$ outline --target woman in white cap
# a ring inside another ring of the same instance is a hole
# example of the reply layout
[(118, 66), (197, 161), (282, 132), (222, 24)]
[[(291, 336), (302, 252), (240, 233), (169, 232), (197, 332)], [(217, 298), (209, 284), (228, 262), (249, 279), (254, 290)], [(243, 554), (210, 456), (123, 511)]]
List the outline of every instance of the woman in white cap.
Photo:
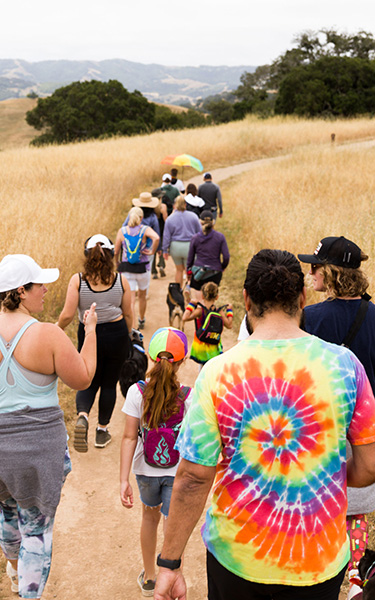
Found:
[(65, 304), (57, 324), (63, 329), (72, 321), (77, 310), (79, 315), (78, 340), (78, 350), (81, 351), (84, 339), (83, 315), (88, 306), (95, 301), (98, 318), (97, 335), (97, 368), (91, 384), (88, 388), (77, 393), (76, 402), (78, 417), (74, 432), (74, 449), (79, 452), (88, 452), (88, 416), (95, 400), (96, 394), (100, 388), (98, 407), (98, 422), (95, 438), (95, 447), (103, 448), (111, 442), (111, 436), (108, 427), (116, 401), (116, 388), (121, 367), (130, 352), (130, 334), (132, 326), (131, 294), (129, 284), (125, 276), (116, 272), (114, 266), (114, 245), (105, 235), (97, 234), (86, 240), (84, 249), (85, 259), (83, 271), (72, 276), (68, 287)]
[[(368, 256), (353, 242), (343, 237), (323, 237), (313, 254), (298, 254), (300, 261), (309, 264), (314, 291), (327, 293), (325, 301), (306, 307), (304, 311), (303, 327), (307, 332), (315, 335), (326, 341), (350, 348), (364, 366), (374, 394), (375, 394), (375, 307), (367, 293), (369, 283), (366, 275), (361, 268), (361, 263), (367, 260)], [(357, 565), (368, 544), (368, 521), (367, 514), (375, 510), (375, 484), (364, 488), (347, 488), (348, 497), (347, 526), (350, 539), (351, 555), (349, 563), (349, 572), (352, 577), (358, 575)], [(358, 586), (352, 585), (347, 598), (351, 598), (362, 591)], [(351, 455), (349, 443), (347, 449), (349, 458)]]
[(30, 315), (42, 313), (44, 297), (47, 291), (45, 284), (55, 281), (59, 275), (59, 269), (42, 269), (30, 256), (20, 255), (7, 255), (0, 263), (0, 509), (0, 544), (7, 561), (6, 571), (11, 581), (11, 589), (22, 598), (41, 598), (50, 570), (54, 518), (64, 479), (72, 468), (67, 447), (67, 434), (57, 394), (57, 376), (74, 389), (85, 389), (91, 382), (96, 366), (96, 315), (94, 306), (89, 307), (83, 318), (85, 338), (80, 355), (67, 336), (53, 324), (39, 322)]

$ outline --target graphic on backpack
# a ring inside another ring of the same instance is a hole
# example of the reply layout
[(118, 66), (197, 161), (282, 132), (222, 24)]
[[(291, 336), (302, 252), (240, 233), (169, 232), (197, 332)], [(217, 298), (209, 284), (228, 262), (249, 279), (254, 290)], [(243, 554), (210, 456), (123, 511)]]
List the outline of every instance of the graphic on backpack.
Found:
[(196, 329), (196, 335), (199, 340), (207, 344), (213, 344), (217, 345), (220, 341), (223, 328), (223, 320), (221, 315), (216, 309), (212, 310), (205, 307), (200, 303), (197, 304), (202, 307), (203, 314), (207, 311), (206, 316), (202, 325)]
[(123, 250), (123, 256), (122, 260), (127, 262), (131, 264), (135, 264), (140, 262), (141, 254), (141, 247), (144, 234), (147, 227), (145, 226), (141, 226), (139, 233), (133, 236), (130, 234), (128, 226), (124, 226), (121, 230), (124, 237)]
[[(142, 425), (140, 434), (143, 441), (143, 447), (145, 462), (150, 466), (158, 468), (170, 468), (178, 464), (179, 458), (179, 452), (173, 448), (178, 436), (184, 415), (184, 403), (191, 390), (190, 387), (185, 386), (180, 388), (179, 395), (180, 402), (179, 411), (171, 416), (165, 423), (160, 424), (157, 429), (148, 429), (146, 424)], [(143, 394), (146, 384), (142, 381), (138, 381), (137, 386), (143, 396)]]

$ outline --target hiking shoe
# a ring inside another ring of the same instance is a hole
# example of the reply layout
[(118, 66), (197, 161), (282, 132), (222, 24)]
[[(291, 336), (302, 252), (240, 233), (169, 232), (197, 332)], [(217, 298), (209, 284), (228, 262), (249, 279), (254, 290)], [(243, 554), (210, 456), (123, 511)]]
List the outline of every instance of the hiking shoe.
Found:
[(96, 429), (95, 446), (95, 447), (99, 448), (103, 448), (107, 446), (111, 441), (111, 437), (110, 433), (106, 430)]
[(161, 277), (166, 277), (166, 275), (165, 271), (163, 267), (159, 267), (160, 278)]
[(17, 570), (14, 569), (12, 565), (9, 561), (7, 561), (6, 572), (6, 573), (9, 578), (11, 582), (11, 591), (17, 593), (18, 593), (19, 589), (18, 582), (18, 575)]
[(137, 582), (141, 590), (143, 596), (150, 597), (154, 596), (154, 592), (156, 580), (145, 580), (144, 577), (144, 569), (140, 574), (137, 579)]
[(138, 318), (138, 330), (143, 330), (145, 326), (145, 319)]
[(82, 415), (78, 417), (75, 427), (74, 432), (73, 446), (76, 451), (83, 453), (88, 451), (87, 434), (88, 436), (88, 420)]

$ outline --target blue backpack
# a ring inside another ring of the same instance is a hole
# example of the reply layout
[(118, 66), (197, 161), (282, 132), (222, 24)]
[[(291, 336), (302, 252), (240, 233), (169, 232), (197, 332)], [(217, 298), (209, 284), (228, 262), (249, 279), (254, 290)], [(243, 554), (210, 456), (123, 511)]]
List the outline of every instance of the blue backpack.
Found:
[(144, 234), (147, 227), (144, 224), (140, 229), (139, 233), (134, 236), (130, 234), (128, 230), (128, 226), (124, 226), (121, 230), (124, 238), (123, 249), (123, 261), (127, 262), (131, 264), (135, 264), (140, 262), (141, 254), (141, 247)]

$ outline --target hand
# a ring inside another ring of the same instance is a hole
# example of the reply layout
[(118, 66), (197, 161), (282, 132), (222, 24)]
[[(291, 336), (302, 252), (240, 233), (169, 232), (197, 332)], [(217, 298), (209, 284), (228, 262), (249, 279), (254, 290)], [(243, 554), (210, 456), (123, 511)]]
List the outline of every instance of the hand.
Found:
[(151, 249), (147, 248), (146, 247), (143, 251), (142, 249), (142, 254), (147, 255), (153, 255), (153, 251), (152, 253)]
[(226, 305), (226, 308), (232, 310), (233, 310), (233, 305), (230, 303)]
[(167, 261), (169, 257), (169, 253), (163, 253), (163, 256), (166, 261)]
[(131, 486), (128, 481), (125, 481), (120, 483), (120, 496), (122, 505), (127, 508), (132, 508), (134, 504), (134, 500), (133, 491)]
[(174, 571), (161, 567), (160, 567), (158, 576), (156, 582), (154, 594), (154, 600), (186, 600), (186, 583), (180, 569)]
[(85, 333), (86, 335), (91, 331), (95, 332), (97, 322), (96, 303), (92, 303), (89, 309), (85, 311), (83, 319), (83, 323), (85, 327)]
[(222, 218), (223, 217), (223, 213), (219, 213), (219, 218)]

